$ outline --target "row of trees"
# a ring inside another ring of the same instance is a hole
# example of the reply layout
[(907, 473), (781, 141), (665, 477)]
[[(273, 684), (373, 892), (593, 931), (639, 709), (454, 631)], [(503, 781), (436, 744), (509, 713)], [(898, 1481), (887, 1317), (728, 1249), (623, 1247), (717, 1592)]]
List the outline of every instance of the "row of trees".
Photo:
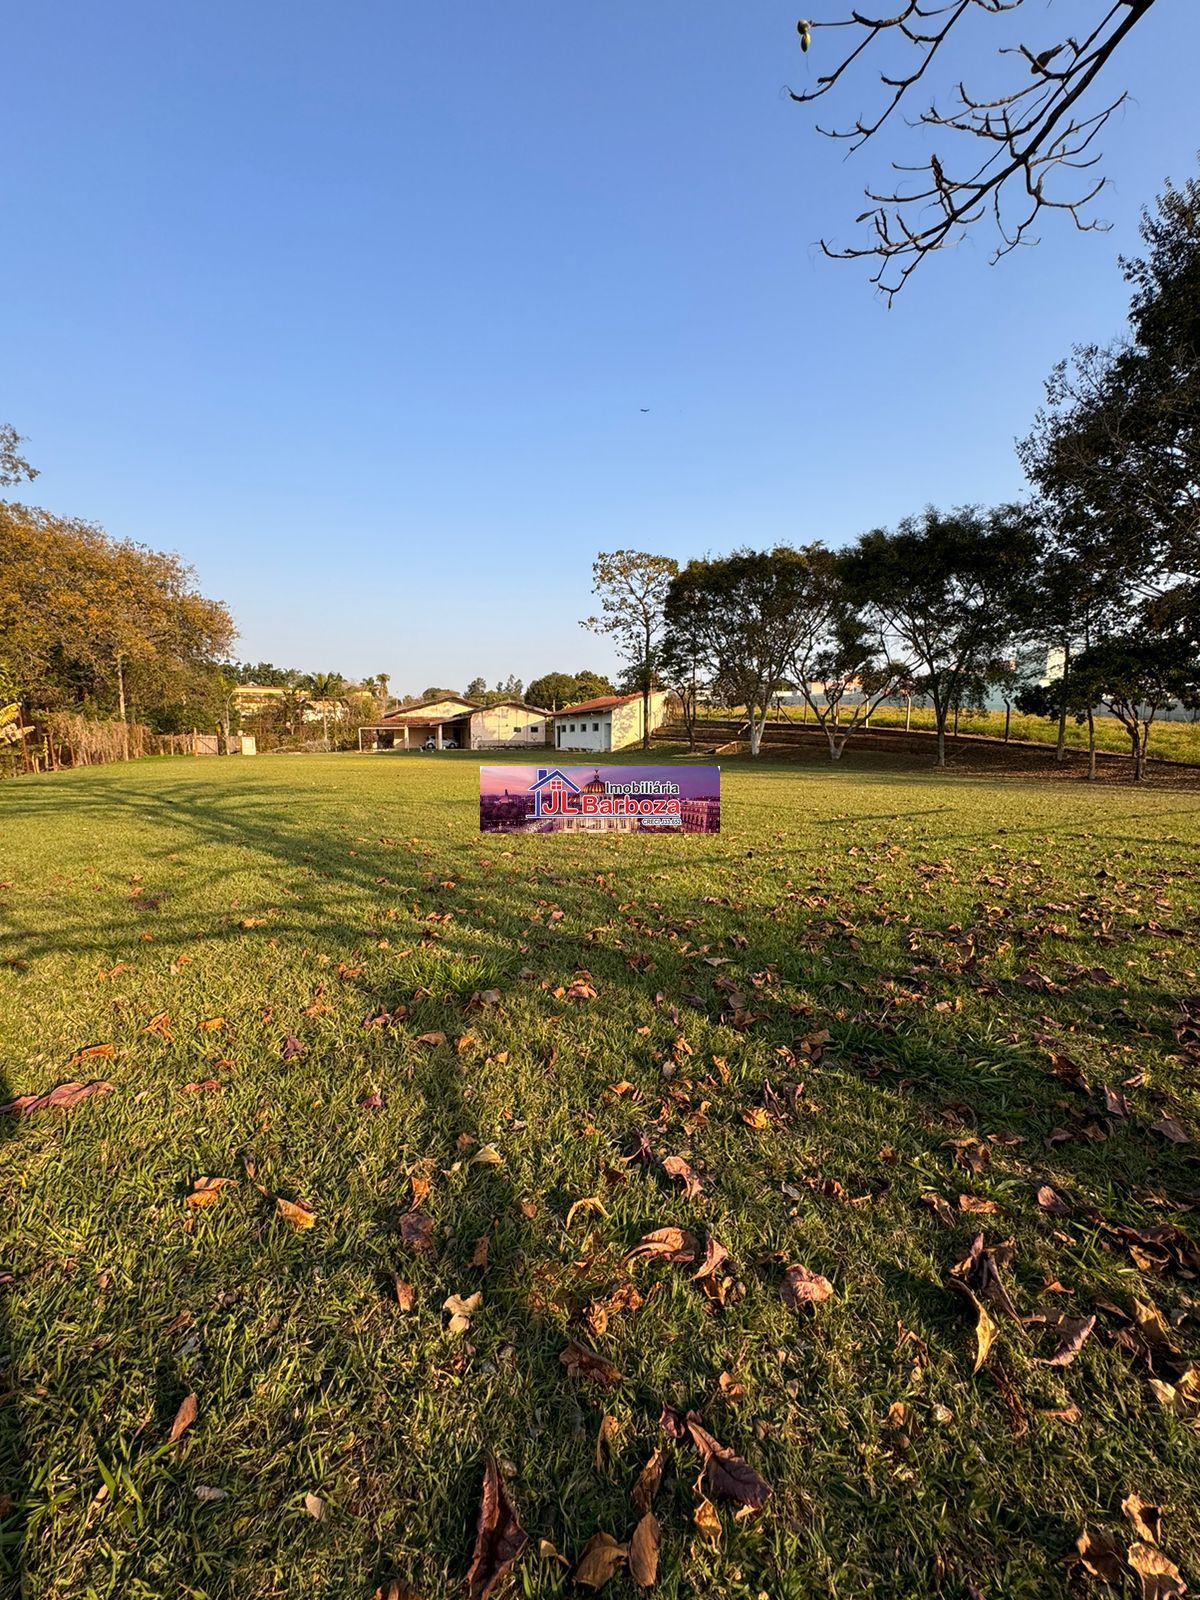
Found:
[(1194, 180), (1181, 189), (1169, 188), (1143, 222), (1144, 256), (1122, 264), (1133, 291), (1128, 332), (1112, 345), (1080, 347), (1051, 374), (1045, 405), (1018, 450), (1034, 492), (1028, 501), (990, 508), (929, 509), (890, 528), (871, 529), (846, 550), (831, 551), (819, 543), (751, 550), (686, 563), (631, 549), (601, 554), (592, 572), (601, 610), (583, 625), (610, 636), (647, 701), (654, 686), (673, 689), (691, 726), (702, 694), (746, 708), (751, 750), (757, 754), (769, 707), (784, 689), (799, 690), (825, 734), (834, 760), (883, 699), (919, 696), (933, 705), (939, 765), (945, 763), (945, 730), (952, 711), (998, 689), (1008, 703), (1058, 718), (1060, 759), (1070, 717), (1090, 726), (1090, 772), (1095, 770), (1095, 711), (1116, 716), (1129, 736), (1135, 779), (1144, 774), (1149, 731), (1156, 717), (1174, 704), (1200, 704), (1200, 188)]

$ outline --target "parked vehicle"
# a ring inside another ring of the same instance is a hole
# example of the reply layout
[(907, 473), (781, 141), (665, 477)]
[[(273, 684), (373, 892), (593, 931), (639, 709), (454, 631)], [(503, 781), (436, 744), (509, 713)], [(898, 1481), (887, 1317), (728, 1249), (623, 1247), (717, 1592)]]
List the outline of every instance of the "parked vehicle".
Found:
[[(444, 740), (440, 748), (443, 750), (456, 750), (459, 748), (456, 740)], [(430, 738), (421, 747), (423, 751), (430, 752), (438, 749), (435, 739)]]

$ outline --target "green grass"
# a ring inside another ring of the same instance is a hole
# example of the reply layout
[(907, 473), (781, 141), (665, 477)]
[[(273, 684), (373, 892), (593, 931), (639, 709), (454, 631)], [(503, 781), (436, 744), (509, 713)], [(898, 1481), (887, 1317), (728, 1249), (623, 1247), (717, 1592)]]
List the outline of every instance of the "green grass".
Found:
[[(1200, 1355), (1195, 1278), (1144, 1271), (1108, 1227), (1176, 1224), (1196, 1239), (1197, 1145), (1167, 1145), (1148, 1126), (1167, 1111), (1200, 1137), (1199, 1067), (1173, 1035), (1180, 997), (1200, 994), (1200, 794), (972, 780), (918, 772), (726, 764), (720, 838), (480, 837), (475, 759), (449, 755), (150, 762), (0, 786), (0, 1062), (9, 1097), (100, 1074), (116, 1089), (69, 1112), (1, 1119), (0, 1403), (1, 1592), (51, 1600), (363, 1599), (395, 1575), (428, 1600), (464, 1592), (484, 1454), (500, 1458), (531, 1544), (503, 1592), (539, 1598), (579, 1592), (538, 1539), (574, 1558), (597, 1529), (629, 1537), (631, 1485), (658, 1443), (661, 1404), (692, 1408), (775, 1487), (766, 1508), (707, 1543), (693, 1525), (695, 1454), (674, 1445), (657, 1509), (664, 1530), (658, 1594), (757, 1598), (1056, 1597), (1082, 1591), (1066, 1564), (1083, 1525), (1119, 1529), (1130, 1490), (1165, 1506), (1163, 1549), (1199, 1584), (1200, 1434), (1157, 1402), (1146, 1366), (1117, 1339), (1136, 1296), (1163, 1308), (1181, 1364)], [(1101, 1306), (1096, 1332), (1070, 1367), (1045, 1366), (1055, 1335), (1000, 1317), (993, 1355), (977, 1377), (968, 1305), (942, 1284), (977, 1232), (1016, 1247), (1007, 1282), (1020, 1314)], [(736, 1293), (714, 1309), (680, 1268), (620, 1260), (642, 1233), (670, 1222), (713, 1236), (733, 1252)], [(413, 1257), (398, 1233), (414, 1175), (428, 1174), (438, 1259)], [(571, 1335), (592, 1342), (625, 1376), (608, 1392), (574, 1383), (558, 1360)], [(698, 1197), (678, 1195), (660, 1168), (621, 1162), (639, 1133), (701, 1174)], [(804, 1313), (780, 1299), (783, 1266), (797, 1261), (832, 1280), (836, 1297)], [(582, 1313), (631, 1278), (645, 1302), (588, 1335)], [(941, 1224), (920, 1196), (991, 1198), (998, 1212)], [(794, 1110), (751, 1127), (765, 1081), (802, 1084)], [(484, 1303), (464, 1338), (443, 1331), (442, 1301), (481, 1289)], [(200, 1175), (240, 1178), (206, 1211), (183, 1203)], [(316, 1226), (300, 1233), (274, 1214), (275, 1195), (316, 1206)], [(953, 1140), (973, 1135), (990, 1155), (981, 1174), (957, 1164)], [(1040, 1212), (1035, 1191), (1048, 1181), (1071, 1203), (1066, 1218)], [(1050, 1073), (1051, 1051), (1080, 1064), (1090, 1093)], [(194, 1391), (198, 1420), (171, 1448), (171, 1418)], [(818, 1061), (780, 1054), (821, 1029), (831, 1037)], [(753, 1022), (730, 1026), (727, 981), (744, 991)], [(1128, 1096), (1128, 1116), (1105, 1115), (1102, 1085)], [(112, 1043), (115, 1059), (71, 1064), (76, 1050)], [(597, 997), (558, 994), (585, 968)], [(606, 1414), (618, 1431), (597, 1465), (597, 1433)], [(403, 1005), (409, 1016), (385, 1028), (363, 1018)], [(1033, 969), (1059, 986), (1039, 993), (1016, 980)], [(396, 1305), (397, 1274), (415, 1291), (410, 1315)], [(488, 1143), (503, 1165), (468, 1163)], [(820, 1192), (834, 1178), (859, 1205)], [(1076, 1405), (1075, 1423), (1039, 1415)], [(308, 1053), (281, 1059), (287, 1034)], [(623, 1574), (604, 1593), (635, 1593)]]

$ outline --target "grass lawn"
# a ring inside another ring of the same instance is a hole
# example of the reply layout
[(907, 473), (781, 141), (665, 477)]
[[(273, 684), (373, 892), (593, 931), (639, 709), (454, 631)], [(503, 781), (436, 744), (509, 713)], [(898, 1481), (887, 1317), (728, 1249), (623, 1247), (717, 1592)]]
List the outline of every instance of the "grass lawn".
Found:
[[(0, 785), (0, 1101), (96, 1078), (115, 1086), (71, 1109), (0, 1116), (0, 1593), (58, 1600), (365, 1600), (392, 1578), (425, 1600), (465, 1593), (486, 1456), (493, 1454), (530, 1542), (498, 1594), (585, 1594), (542, 1539), (573, 1563), (598, 1530), (624, 1543), (639, 1518), (630, 1491), (661, 1447), (659, 1595), (739, 1597), (1045, 1597), (1106, 1591), (1073, 1562), (1082, 1529), (1138, 1541), (1120, 1502), (1133, 1492), (1163, 1507), (1161, 1550), (1200, 1587), (1200, 1169), (1200, 1087), (1200, 960), (1200, 794), (948, 777), (848, 761), (844, 771), (727, 763), (719, 838), (480, 837), (476, 758), (466, 755), (144, 762)], [(719, 1529), (695, 1493), (701, 1456), (659, 1424), (662, 1406), (687, 1411), (774, 1488), (760, 1511), (712, 1496)], [(623, 1257), (648, 1231), (671, 1225), (731, 1253), (718, 1269)], [(809, 1306), (787, 1303), (795, 1264), (830, 1281), (833, 1295)], [(466, 1331), (451, 1331), (444, 1301), (480, 1293)], [(199, 1177), (237, 1179), (202, 1208), (185, 1200)], [(315, 1207), (310, 1228), (279, 1213), (278, 1198)], [(976, 1374), (978, 1307), (996, 1336)], [(574, 1338), (612, 1367), (559, 1358)], [(196, 1419), (172, 1444), (172, 1420), (192, 1394)], [(638, 1593), (620, 1570), (604, 1593)]]

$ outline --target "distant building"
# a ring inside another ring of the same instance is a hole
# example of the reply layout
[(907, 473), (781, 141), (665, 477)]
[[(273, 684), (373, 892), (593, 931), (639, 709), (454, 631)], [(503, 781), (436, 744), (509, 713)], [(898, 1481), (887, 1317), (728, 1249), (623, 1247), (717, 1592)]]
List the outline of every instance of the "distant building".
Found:
[(362, 749), (390, 750), (419, 749), (431, 742), (435, 749), (525, 749), (545, 745), (551, 713), (512, 698), (484, 705), (460, 696), (444, 696), (437, 699), (395, 709), (379, 721), (359, 728), (359, 744)]
[[(640, 692), (623, 696), (603, 696), (553, 712), (554, 748), (559, 751), (605, 752), (622, 749), (641, 742), (643, 734), (643, 699)], [(656, 690), (650, 697), (650, 732), (654, 731), (665, 721), (667, 695)]]

